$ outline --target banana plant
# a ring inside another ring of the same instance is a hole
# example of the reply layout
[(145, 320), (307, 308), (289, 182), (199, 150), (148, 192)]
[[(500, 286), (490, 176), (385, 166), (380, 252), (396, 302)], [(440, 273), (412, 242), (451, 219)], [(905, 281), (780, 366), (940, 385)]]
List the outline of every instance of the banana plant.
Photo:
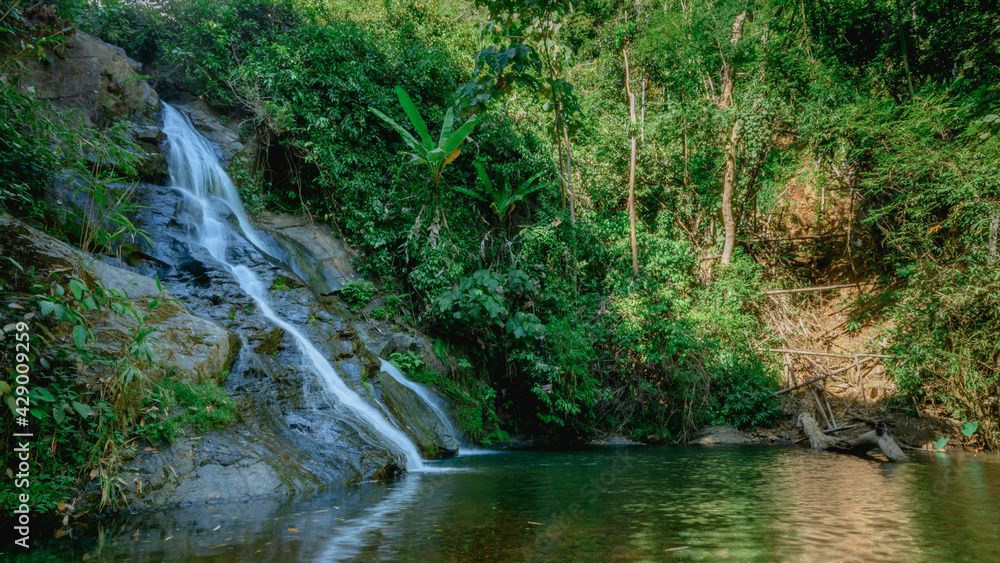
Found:
[(490, 204), (501, 223), (513, 209), (516, 203), (523, 200), (533, 193), (549, 185), (547, 182), (535, 184), (536, 180), (543, 175), (545, 171), (539, 172), (520, 184), (517, 188), (513, 189), (508, 181), (501, 187), (494, 186), (481, 162), (475, 160), (474, 165), (477, 169), (478, 181), (489, 195), (489, 200), (480, 193), (460, 187), (453, 187), (454, 190)]
[(444, 167), (456, 159), (461, 153), (460, 147), (478, 123), (479, 116), (462, 124), (455, 130), (454, 125), (454, 114), (451, 108), (446, 111), (437, 142), (433, 141), (426, 123), (421, 116), (416, 105), (401, 86), (396, 86), (395, 91), (400, 103), (419, 139), (388, 116), (375, 108), (368, 108), (375, 114), (398, 132), (410, 148), (409, 154), (415, 162), (426, 166), (436, 189), (439, 185)]

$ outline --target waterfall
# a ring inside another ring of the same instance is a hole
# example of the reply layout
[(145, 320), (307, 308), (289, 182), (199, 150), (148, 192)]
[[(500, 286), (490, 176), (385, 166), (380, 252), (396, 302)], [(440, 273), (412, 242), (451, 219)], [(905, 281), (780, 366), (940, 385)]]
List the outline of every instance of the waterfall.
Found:
[(402, 385), (412, 390), (431, 410), (441, 422), (449, 435), (457, 439), (459, 435), (455, 430), (449, 418), (441, 407), (439, 399), (425, 387), (409, 379), (403, 374), (391, 363), (383, 359), (381, 368), (383, 372), (387, 373)]
[[(423, 463), (416, 447), (408, 438), (344, 383), (328, 360), (299, 330), (275, 311), (264, 281), (249, 268), (229, 259), (230, 237), (241, 234), (259, 250), (271, 256), (281, 256), (281, 252), (264, 238), (250, 223), (234, 185), (222, 167), (209, 141), (196, 131), (188, 119), (170, 105), (164, 104), (164, 132), (169, 142), (168, 165), (172, 187), (180, 190), (192, 206), (191, 214), (178, 214), (212, 257), (230, 271), (240, 286), (255, 302), (263, 316), (292, 336), (304, 360), (302, 366), (316, 374), (329, 402), (360, 435), (366, 436), (398, 454), (404, 454), (406, 468), (411, 471), (423, 469)], [(235, 217), (239, 231), (232, 228), (229, 217)]]

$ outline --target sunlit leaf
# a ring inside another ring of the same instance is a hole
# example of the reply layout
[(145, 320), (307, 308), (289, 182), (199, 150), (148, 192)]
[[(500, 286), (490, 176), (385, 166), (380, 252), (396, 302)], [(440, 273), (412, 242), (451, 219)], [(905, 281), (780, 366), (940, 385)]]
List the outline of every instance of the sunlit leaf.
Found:
[(979, 426), (978, 421), (967, 421), (962, 424), (960, 430), (962, 434), (966, 437), (970, 436), (978, 430)]

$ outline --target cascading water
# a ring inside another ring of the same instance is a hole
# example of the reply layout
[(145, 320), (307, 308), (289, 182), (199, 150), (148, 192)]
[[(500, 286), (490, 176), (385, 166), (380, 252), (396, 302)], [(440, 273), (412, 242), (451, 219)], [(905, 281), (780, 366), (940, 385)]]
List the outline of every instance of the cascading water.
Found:
[(458, 438), (459, 434), (455, 430), (449, 418), (441, 407), (437, 398), (425, 387), (409, 379), (403, 374), (391, 363), (383, 359), (381, 362), (381, 370), (389, 375), (402, 385), (412, 390), (431, 410), (443, 424), (448, 434), (453, 437)]
[(281, 256), (275, 245), (269, 244), (250, 223), (234, 185), (222, 167), (209, 142), (195, 130), (187, 118), (168, 104), (164, 104), (164, 131), (169, 143), (168, 165), (172, 186), (185, 194), (191, 213), (180, 213), (180, 219), (212, 257), (230, 271), (243, 290), (254, 300), (262, 315), (293, 337), (304, 360), (304, 366), (316, 374), (330, 403), (359, 434), (404, 455), (406, 468), (412, 471), (424, 468), (418, 449), (407, 436), (397, 429), (343, 382), (328, 360), (296, 327), (277, 314), (274, 309), (264, 281), (248, 267), (233, 262), (229, 256), (230, 236), (239, 236), (227, 220), (234, 215), (241, 234), (262, 252), (272, 256)]

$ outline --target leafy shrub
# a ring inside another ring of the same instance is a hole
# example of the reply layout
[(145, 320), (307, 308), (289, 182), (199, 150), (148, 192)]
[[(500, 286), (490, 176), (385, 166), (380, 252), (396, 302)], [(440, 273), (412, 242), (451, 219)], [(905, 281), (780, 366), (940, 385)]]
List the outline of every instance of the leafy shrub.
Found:
[(237, 419), (237, 406), (216, 382), (189, 383), (169, 378), (166, 382), (157, 386), (143, 401), (144, 414), (139, 431), (140, 435), (152, 444), (169, 443), (175, 440), (177, 436), (191, 430), (198, 432), (224, 427)]
[(340, 290), (339, 295), (350, 307), (352, 310), (356, 311), (368, 305), (374, 297), (376, 293), (376, 289), (370, 281), (363, 280), (351, 281), (344, 284)]

